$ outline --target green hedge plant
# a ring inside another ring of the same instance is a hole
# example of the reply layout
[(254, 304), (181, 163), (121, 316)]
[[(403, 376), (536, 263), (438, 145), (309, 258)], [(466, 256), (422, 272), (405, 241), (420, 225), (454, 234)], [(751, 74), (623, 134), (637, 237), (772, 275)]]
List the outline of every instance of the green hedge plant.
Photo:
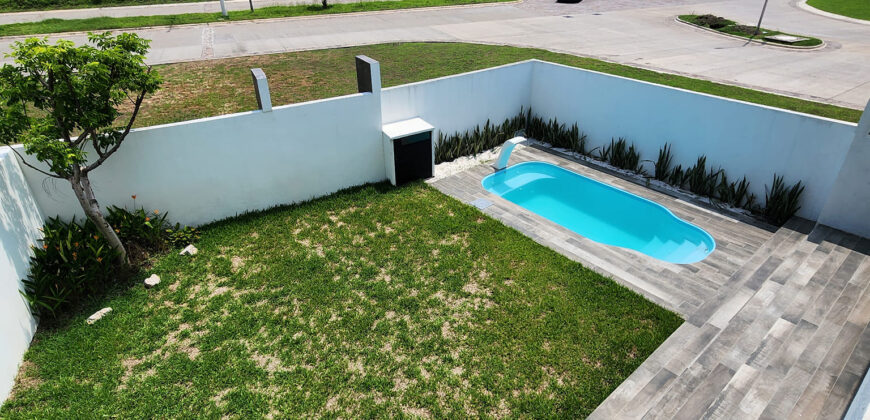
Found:
[[(554, 147), (566, 149), (609, 164), (615, 167), (645, 175), (640, 152), (624, 138), (612, 139), (610, 143), (592, 150), (587, 150), (587, 138), (576, 123), (569, 126), (554, 119), (546, 120), (529, 110), (521, 110), (518, 115), (497, 126), (493, 126), (487, 121), (482, 128), (478, 126), (472, 130), (451, 135), (440, 134), (439, 142), (436, 146), (436, 163), (450, 161), (459, 157), (476, 154), (500, 145), (520, 131), (527, 137), (547, 143)], [(738, 181), (730, 181), (724, 169), (708, 167), (706, 155), (699, 156), (693, 166), (674, 165), (671, 145), (667, 142), (659, 150), (658, 157), (654, 164), (654, 179), (731, 206), (744, 209), (759, 214), (770, 223), (781, 226), (801, 208), (799, 204), (804, 188), (801, 182), (793, 185), (786, 185), (781, 176), (775, 176), (773, 184), (767, 191), (764, 208), (757, 205), (755, 195), (749, 192), (750, 183), (745, 176)]]
[(120, 263), (117, 258), (117, 254), (90, 219), (64, 221), (57, 217), (49, 219), (42, 228), (43, 237), (33, 250), (28, 277), (22, 281), (24, 288), (22, 294), (28, 302), (33, 314), (42, 318), (56, 318), (88, 299), (99, 295), (145, 262), (151, 255), (195, 242), (199, 237), (199, 231), (193, 227), (170, 226), (167, 221), (167, 214), (157, 211), (147, 212), (141, 208), (130, 210), (110, 205), (106, 218), (115, 229), (115, 233), (130, 251), (131, 266)]

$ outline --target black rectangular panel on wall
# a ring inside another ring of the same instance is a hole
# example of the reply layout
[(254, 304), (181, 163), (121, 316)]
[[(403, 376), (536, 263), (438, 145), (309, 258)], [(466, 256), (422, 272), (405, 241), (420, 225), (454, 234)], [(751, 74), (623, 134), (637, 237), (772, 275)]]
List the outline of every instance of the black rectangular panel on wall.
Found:
[(397, 185), (420, 179), (425, 179), (433, 176), (432, 169), (432, 133), (429, 131), (423, 133), (415, 134), (410, 136), (399, 138), (393, 140), (395, 166), (396, 180)]

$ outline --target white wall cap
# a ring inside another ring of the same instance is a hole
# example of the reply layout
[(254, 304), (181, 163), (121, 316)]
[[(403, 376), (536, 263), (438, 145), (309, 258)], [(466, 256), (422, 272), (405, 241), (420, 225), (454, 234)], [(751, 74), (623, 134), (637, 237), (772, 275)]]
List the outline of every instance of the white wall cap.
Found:
[(395, 139), (421, 133), (434, 130), (433, 126), (422, 119), (419, 117), (387, 124), (382, 126), (383, 133), (390, 139)]

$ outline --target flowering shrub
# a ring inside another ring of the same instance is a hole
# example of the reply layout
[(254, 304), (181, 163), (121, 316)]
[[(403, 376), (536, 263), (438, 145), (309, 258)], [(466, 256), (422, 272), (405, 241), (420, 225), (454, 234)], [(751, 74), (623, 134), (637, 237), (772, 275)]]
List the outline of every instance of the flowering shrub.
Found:
[(108, 214), (106, 218), (109, 223), (115, 230), (121, 240), (125, 245), (134, 244), (150, 251), (159, 251), (166, 247), (166, 223), (167, 213), (161, 215), (158, 209), (149, 213), (142, 208), (131, 211), (114, 206), (109, 206), (107, 210)]
[[(117, 264), (117, 254), (101, 236), (95, 225), (88, 218), (80, 223), (74, 218), (69, 223), (56, 218), (51, 218), (42, 228), (44, 236), (31, 259), (30, 272), (27, 279), (23, 280), (24, 289), (22, 293), (28, 302), (35, 316), (54, 318), (89, 297), (99, 293), (125, 272)], [(181, 247), (194, 242), (199, 238), (199, 231), (193, 227), (170, 226), (166, 220), (168, 215), (157, 210), (147, 212), (141, 208), (131, 211), (111, 205), (108, 209), (107, 220), (128, 249), (133, 250), (134, 263), (142, 263), (153, 253), (165, 251), (171, 247)]]
[(115, 252), (99, 234), (93, 223), (87, 219), (82, 223), (75, 221), (65, 222), (57, 218), (47, 220), (42, 229), (44, 236), (39, 246), (35, 247), (28, 278), (23, 281), (25, 289), (22, 293), (29, 303), (33, 314), (43, 316), (56, 317), (60, 311), (67, 308), (72, 304), (103, 289), (111, 281), (116, 270), (115, 260), (117, 256)]

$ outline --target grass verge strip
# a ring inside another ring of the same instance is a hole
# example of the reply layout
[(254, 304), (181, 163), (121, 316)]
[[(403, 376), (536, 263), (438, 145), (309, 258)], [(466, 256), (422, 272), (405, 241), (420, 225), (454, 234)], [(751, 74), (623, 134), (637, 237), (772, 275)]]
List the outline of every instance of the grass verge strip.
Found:
[(214, 0), (0, 0), (0, 13), (24, 12), (29, 11), (54, 10), (80, 9), (106, 7), (129, 6), (138, 6), (164, 4), (195, 3)]
[[(678, 18), (683, 21), (719, 32), (751, 40), (784, 46), (797, 47), (813, 47), (821, 45), (823, 42), (819, 39), (803, 35), (796, 35), (762, 28), (757, 31), (755, 26), (745, 25), (720, 17), (708, 14), (706, 15), (680, 15)], [(804, 38), (796, 42), (787, 42), (773, 38), (777, 36), (785, 36), (799, 38)]]
[(870, 2), (863, 0), (809, 0), (807, 3), (814, 8), (852, 18), (870, 21)]
[(50, 19), (34, 22), (0, 25), (0, 36), (14, 36), (82, 31), (125, 29), (147, 27), (251, 20), (360, 12), (475, 4), (505, 1), (511, 0), (399, 0), (397, 1), (378, 1), (335, 4), (324, 8), (320, 5), (276, 6), (259, 8), (254, 11), (231, 11), (226, 19), (219, 13), (193, 13), (189, 14), (121, 17), (100, 17), (81, 19)]

